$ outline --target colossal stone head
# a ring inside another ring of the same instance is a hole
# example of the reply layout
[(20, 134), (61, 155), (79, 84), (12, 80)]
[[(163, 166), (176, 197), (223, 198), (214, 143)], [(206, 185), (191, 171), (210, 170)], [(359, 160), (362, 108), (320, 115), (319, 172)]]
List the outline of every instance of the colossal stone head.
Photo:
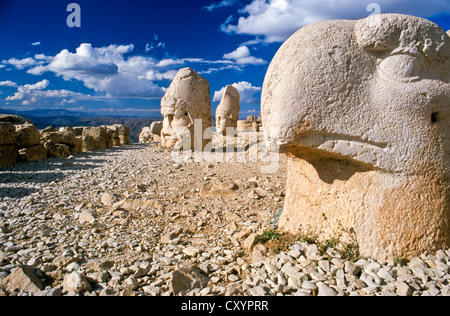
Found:
[[(167, 91), (161, 102), (161, 113), (164, 117), (163, 126), (161, 133), (161, 142), (163, 147), (171, 148), (179, 146), (189, 134), (191, 142), (191, 148), (194, 148), (194, 141), (195, 137), (201, 137), (203, 144), (203, 148), (207, 141), (207, 137), (203, 140), (203, 134), (205, 130), (211, 127), (212, 117), (211, 109), (210, 90), (208, 81), (202, 77), (196, 72), (189, 68), (184, 68), (179, 71)], [(194, 124), (196, 120), (200, 120), (201, 130), (202, 135), (194, 135)]]
[(228, 85), (225, 89), (222, 99), (216, 111), (216, 126), (219, 132), (224, 136), (226, 136), (226, 131), (227, 127), (237, 128), (237, 123), (239, 119), (240, 104), (239, 103), (240, 99), (240, 95), (237, 89), (230, 85)]
[(411, 16), (388, 14), (374, 16), (358, 21), (327, 21), (304, 27), (284, 43), (272, 61), (265, 79), (262, 95), (262, 117), (265, 128), (277, 127), (280, 131), (278, 141), (281, 151), (290, 157), (285, 208), (279, 225), (290, 231), (309, 230), (327, 237), (340, 230), (353, 232), (364, 254), (380, 258), (399, 255), (409, 257), (450, 245), (450, 47), (450, 37), (439, 26), (427, 20)]

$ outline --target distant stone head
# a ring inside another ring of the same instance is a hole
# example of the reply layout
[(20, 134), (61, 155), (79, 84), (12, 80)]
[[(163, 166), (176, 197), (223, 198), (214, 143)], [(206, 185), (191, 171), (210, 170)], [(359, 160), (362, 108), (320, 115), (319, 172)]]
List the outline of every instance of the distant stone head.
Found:
[(238, 119), (239, 121), (240, 103), (240, 95), (237, 89), (230, 85), (228, 85), (225, 90), (220, 103), (216, 111), (216, 127), (221, 134), (225, 136), (226, 134), (227, 128), (237, 129)]
[(202, 120), (202, 134), (207, 129), (211, 127), (212, 121), (211, 102), (209, 84), (207, 80), (202, 77), (196, 72), (189, 68), (183, 68), (177, 74), (167, 91), (161, 102), (161, 113), (164, 117), (161, 135), (162, 146), (167, 148), (180, 147), (187, 136), (190, 136), (191, 148), (194, 148), (194, 140), (195, 136), (203, 138), (203, 147), (205, 144), (205, 140), (202, 135), (194, 135), (194, 120)]

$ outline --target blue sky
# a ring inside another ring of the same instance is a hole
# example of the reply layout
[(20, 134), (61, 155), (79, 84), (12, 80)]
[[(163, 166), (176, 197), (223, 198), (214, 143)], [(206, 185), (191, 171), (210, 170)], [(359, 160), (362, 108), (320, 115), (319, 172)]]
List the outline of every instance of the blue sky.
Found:
[[(259, 113), (261, 88), (268, 65), (281, 44), (294, 32), (305, 25), (323, 20), (334, 19), (360, 19), (372, 14), (367, 10), (368, 4), (376, 2), (380, 13), (396, 12), (428, 18), (446, 30), (450, 29), (450, 0), (419, 1), (415, 0), (317, 0), (313, 1), (297, 0), (178, 0), (174, 1), (132, 0), (46, 0), (39, 1), (18, 0), (0, 0), (0, 108), (22, 110), (49, 108), (73, 110), (106, 115), (121, 115), (150, 117), (159, 116), (160, 100), (179, 68), (192, 67), (210, 82), (213, 113), (220, 100), (221, 92), (226, 85), (233, 84), (241, 93), (241, 116)], [(77, 3), (80, 7), (81, 27), (68, 28), (67, 17), (72, 13), (67, 11), (69, 3)]]

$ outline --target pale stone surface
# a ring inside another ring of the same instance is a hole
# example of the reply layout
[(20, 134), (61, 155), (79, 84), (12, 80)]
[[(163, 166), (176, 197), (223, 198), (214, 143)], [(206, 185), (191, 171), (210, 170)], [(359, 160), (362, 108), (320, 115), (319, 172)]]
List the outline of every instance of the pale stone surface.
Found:
[(103, 193), (101, 197), (101, 202), (106, 206), (111, 206), (118, 202), (120, 198), (120, 197), (114, 194), (107, 193)]
[(225, 90), (220, 103), (216, 110), (216, 127), (219, 133), (226, 137), (227, 128), (232, 128), (237, 129), (237, 123), (239, 119), (240, 104), (239, 103), (240, 99), (240, 95), (237, 89), (230, 85), (228, 85)]
[(139, 141), (140, 143), (144, 143), (148, 142), (152, 140), (152, 135), (150, 131), (150, 127), (148, 126), (144, 126), (146, 127), (143, 127), (139, 136)]
[(71, 150), (69, 146), (64, 144), (58, 143), (56, 143), (52, 141), (48, 141), (44, 143), (44, 148), (46, 149), (48, 156), (60, 158), (58, 157), (67, 157), (71, 155)]
[[(161, 136), (162, 146), (168, 148), (180, 148), (185, 147), (196, 150), (201, 150), (210, 142), (211, 136), (211, 131), (206, 129), (211, 128), (212, 120), (210, 90), (208, 81), (202, 77), (196, 72), (189, 68), (183, 68), (177, 74), (161, 101), (161, 113), (164, 118)], [(195, 120), (201, 120), (199, 127), (194, 133)], [(199, 148), (193, 147), (197, 143)]]
[(8, 166), (15, 164), (18, 160), (27, 162), (41, 159), (45, 156), (41, 147), (36, 147), (40, 145), (40, 136), (39, 132), (32, 122), (22, 117), (14, 115), (0, 115), (0, 167)]
[(83, 136), (82, 151), (85, 152), (92, 151), (100, 149), (107, 149), (107, 128), (103, 126), (99, 127), (88, 127), (84, 128), (83, 132)]
[(75, 271), (70, 274), (66, 275), (62, 284), (62, 287), (65, 292), (82, 293), (83, 291), (90, 290), (91, 286), (89, 282), (87, 281), (85, 277), (78, 272)]
[[(172, 275), (186, 296), (237, 295), (242, 296), (261, 293), (271, 295), (299, 295), (336, 294), (318, 283), (321, 282), (341, 295), (450, 295), (448, 267), (450, 263), (450, 249), (443, 249), (430, 255), (421, 255), (407, 263), (394, 260), (376, 261), (371, 258), (349, 260), (343, 251), (345, 245), (337, 245), (322, 253), (324, 244), (310, 245), (306, 242), (296, 241), (278, 253), (272, 253), (273, 245), (267, 243), (263, 261), (252, 262), (256, 236), (264, 232), (283, 202), (274, 200), (278, 196), (283, 200), (286, 175), (286, 157), (280, 157), (280, 171), (269, 175), (261, 172), (259, 163), (171, 163), (171, 153), (164, 151), (156, 144), (136, 144), (119, 149), (106, 149), (101, 155), (81, 154), (69, 159), (57, 158), (0, 169), (0, 285), (0, 295), (31, 295), (20, 290), (9, 290), (1, 283), (20, 265), (29, 265), (46, 288), (36, 295), (73, 295), (78, 292), (65, 290), (61, 284), (74, 272), (79, 272), (80, 278), (74, 276), (75, 283), (84, 277), (88, 289), (77, 294), (86, 296), (173, 295)], [(237, 184), (233, 195), (201, 197), (201, 189), (206, 177), (213, 183)], [(187, 263), (202, 275), (208, 277), (210, 282), (195, 282), (196, 276), (180, 268)], [(253, 188), (262, 188), (267, 196), (257, 200), (246, 197)], [(82, 212), (91, 212), (95, 217), (94, 223), (79, 223)], [(370, 286), (364, 282), (379, 282), (377, 276), (383, 280), (380, 286)], [(151, 202), (157, 199), (163, 207), (153, 206)]]
[(19, 160), (25, 162), (31, 162), (41, 160), (47, 158), (47, 152), (44, 146), (42, 145), (38, 145), (31, 147), (27, 148), (23, 148), (18, 151), (19, 156)]
[(249, 122), (245, 120), (239, 120), (237, 123), (237, 129), (239, 132), (243, 132), (248, 130), (252, 128), (253, 124), (252, 122)]
[(40, 142), (40, 136), (38, 131), (34, 124), (30, 123), (26, 123), (26, 124), (17, 125), (15, 126), (16, 132), (15, 130), (16, 135), (15, 146), (18, 148), (25, 148), (34, 146), (39, 144)]
[(261, 125), (257, 122), (254, 122), (246, 120), (239, 120), (237, 123), (237, 131), (240, 132), (259, 132), (260, 126)]
[(116, 133), (118, 136), (119, 142), (117, 145), (113, 145), (113, 146), (122, 145), (126, 145), (130, 144), (130, 127), (120, 124), (114, 124), (116, 125), (112, 125), (111, 128), (115, 128)]
[(33, 273), (33, 267), (29, 266), (20, 266), (15, 269), (12, 273), (3, 280), (3, 287), (9, 291), (16, 291), (25, 292), (29, 293), (36, 294), (43, 290), (44, 287), (38, 277)]
[(155, 121), (157, 122), (152, 122), (152, 124), (150, 126), (150, 131), (153, 136), (153, 140), (156, 141), (161, 141), (161, 132), (163, 128), (163, 122), (161, 121)]
[(161, 121), (155, 121), (149, 126), (143, 127), (143, 128), (139, 136), (139, 142), (144, 143), (155, 141), (157, 142), (161, 141), (161, 133), (163, 126), (163, 122)]
[(79, 218), (78, 219), (81, 224), (87, 224), (85, 223), (91, 224), (95, 222), (95, 217), (93, 213), (89, 211), (83, 211), (79, 216)]
[(200, 270), (189, 264), (180, 266), (180, 268), (174, 271), (170, 275), (170, 288), (174, 295), (183, 294), (188, 291), (197, 288), (203, 288), (209, 283), (209, 278), (202, 274)]
[(327, 21), (304, 27), (284, 43), (272, 61), (265, 79), (262, 95), (262, 115), (265, 128), (279, 128), (280, 151), (289, 154), (288, 176), (284, 211), (278, 226), (291, 232), (310, 231), (324, 238), (332, 237), (338, 232), (348, 232), (360, 245), (362, 254), (380, 259), (390, 256), (410, 258), (423, 252), (432, 252), (450, 245), (450, 158), (449, 102), (450, 38), (442, 29), (428, 20), (405, 15), (388, 14), (370, 17), (359, 21)]
[(73, 128), (69, 127), (64, 127), (57, 130), (47, 130), (49, 131), (43, 130), (41, 133), (41, 141), (44, 142), (49, 141), (53, 141), (54, 143), (58, 143), (67, 145), (71, 147), (75, 147), (75, 132)]

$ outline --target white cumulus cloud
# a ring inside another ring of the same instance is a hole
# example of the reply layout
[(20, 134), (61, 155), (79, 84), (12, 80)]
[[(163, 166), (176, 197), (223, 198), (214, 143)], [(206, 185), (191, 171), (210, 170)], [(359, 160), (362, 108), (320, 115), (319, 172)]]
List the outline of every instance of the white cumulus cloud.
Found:
[(22, 59), (12, 58), (8, 60), (4, 60), (1, 62), (5, 65), (13, 66), (18, 69), (20, 70), (36, 65), (36, 61), (32, 58), (30, 57)]
[[(240, 99), (240, 103), (254, 103), (258, 101), (258, 99), (255, 95), (261, 92), (262, 88), (253, 86), (250, 82), (242, 81), (237, 83), (233, 83), (232, 86), (236, 88), (238, 91), (241, 97)], [(223, 87), (223, 88), (219, 90), (214, 92), (213, 102), (220, 102), (225, 91), (226, 87)]]
[(29, 71), (29, 73), (36, 74), (41, 74), (45, 71), (51, 71), (69, 81), (75, 79), (83, 82), (85, 86), (98, 92), (104, 93), (108, 96), (115, 97), (137, 97), (150, 98), (161, 97), (163, 93), (163, 89), (151, 81), (146, 79), (146, 73), (157, 65), (151, 58), (146, 58), (139, 56), (133, 56), (128, 58), (125, 56), (133, 51), (135, 45), (110, 45), (106, 47), (97, 48), (88, 43), (84, 43), (77, 48), (75, 53), (64, 50), (52, 58), (51, 62), (45, 66), (37, 67)]
[(221, 27), (222, 31), (228, 33), (253, 35), (262, 38), (262, 41), (269, 42), (281, 42), (285, 40), (296, 31), (302, 27), (309, 24), (325, 20), (338, 19), (359, 19), (367, 17), (374, 12), (368, 6), (374, 2), (380, 9), (380, 13), (398, 13), (414, 15), (422, 17), (430, 17), (445, 12), (450, 12), (450, 1), (446, 0), (435, 0), (431, 3), (425, 1), (413, 0), (319, 0), (312, 1), (296, 0), (253, 0), (251, 3), (239, 11), (240, 16), (238, 20), (229, 17)]
[(2, 61), (2, 65), (0, 65), (0, 68), (3, 68), (7, 66), (11, 66), (19, 70), (21, 70), (28, 69), (28, 73), (36, 74), (37, 70), (34, 70), (43, 67), (42, 65), (44, 65), (51, 61), (53, 57), (44, 55), (45, 54), (37, 54), (33, 57), (35, 58), (29, 57), (21, 59), (15, 58), (11, 58), (8, 60), (4, 60)]
[(0, 87), (18, 87), (17, 83), (7, 80), (8, 81), (1, 81), (0, 83)]
[[(179, 69), (185, 67), (191, 67), (197, 70), (201, 75), (228, 70), (243, 71), (246, 66), (268, 64), (265, 60), (252, 56), (247, 46), (238, 47), (235, 51), (223, 55), (222, 59), (210, 60), (202, 58), (177, 58), (166, 54), (164, 59), (157, 59), (147, 55), (138, 55), (134, 53), (134, 45), (111, 45), (103, 47), (95, 47), (89, 43), (83, 43), (74, 51), (64, 49), (54, 56), (39, 54), (22, 59), (12, 58), (8, 60), (3, 60), (0, 66), (9, 67), (25, 71), (29, 74), (40, 76), (46, 73), (52, 73), (69, 82), (77, 81), (82, 82), (84, 86), (96, 92), (95, 97), (86, 94), (86, 98), (132, 98), (157, 99), (162, 97), (166, 90), (165, 86), (175, 77)], [(9, 85), (18, 89), (15, 95), (7, 97), (9, 101), (21, 101), (27, 104), (43, 101), (47, 95), (53, 104), (58, 94), (67, 103), (82, 99), (82, 94), (77, 94), (68, 90), (46, 90), (49, 83), (43, 79), (39, 84), (19, 86), (4, 82), (3, 86)], [(251, 92), (253, 87), (247, 87), (244, 94)], [(157, 41), (157, 35), (153, 37)], [(248, 99), (252, 99), (251, 94)]]
[(21, 101), (22, 105), (28, 105), (40, 103), (45, 105), (52, 104), (56, 104), (73, 103), (80, 100), (87, 100), (92, 97), (87, 95), (67, 90), (44, 90), (49, 86), (50, 82), (45, 79), (41, 81), (34, 84), (28, 84), (21, 86), (17, 86), (18, 90), (14, 95), (6, 98), (7, 101)]
[(223, 58), (226, 59), (234, 60), (238, 65), (245, 65), (249, 64), (256, 65), (266, 64), (267, 63), (265, 60), (251, 56), (251, 54), (247, 46), (240, 46), (235, 51), (223, 55)]

